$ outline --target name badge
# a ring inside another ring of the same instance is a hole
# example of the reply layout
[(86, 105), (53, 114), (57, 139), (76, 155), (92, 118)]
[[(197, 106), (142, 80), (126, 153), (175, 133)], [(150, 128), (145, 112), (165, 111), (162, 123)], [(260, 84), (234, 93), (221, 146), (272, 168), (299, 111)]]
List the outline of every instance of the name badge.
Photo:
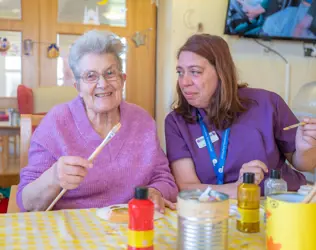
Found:
[[(203, 148), (207, 145), (206, 144), (205, 140), (203, 136), (202, 136), (198, 138), (197, 137), (196, 142), (199, 148)], [(213, 143), (219, 140), (219, 138), (216, 133), (217, 132), (213, 131), (209, 133), (212, 144)]]

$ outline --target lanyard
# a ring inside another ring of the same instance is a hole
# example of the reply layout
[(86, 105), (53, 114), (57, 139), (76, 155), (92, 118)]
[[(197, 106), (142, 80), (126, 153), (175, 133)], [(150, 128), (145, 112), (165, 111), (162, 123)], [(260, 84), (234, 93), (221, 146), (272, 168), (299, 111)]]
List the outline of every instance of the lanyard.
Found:
[(202, 132), (210, 157), (211, 160), (214, 167), (214, 171), (216, 175), (217, 179), (217, 185), (224, 184), (224, 168), (225, 164), (228, 145), (228, 141), (230, 130), (230, 128), (228, 128), (224, 131), (220, 154), (220, 160), (218, 161), (215, 150), (208, 131), (206, 126), (199, 111), (197, 110), (198, 121), (200, 125)]

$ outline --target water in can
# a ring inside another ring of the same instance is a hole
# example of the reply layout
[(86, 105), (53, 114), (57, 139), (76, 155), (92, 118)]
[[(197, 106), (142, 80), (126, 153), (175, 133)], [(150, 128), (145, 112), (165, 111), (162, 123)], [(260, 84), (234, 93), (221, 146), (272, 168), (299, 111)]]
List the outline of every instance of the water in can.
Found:
[(178, 195), (177, 201), (178, 219), (178, 236), (177, 249), (180, 250), (224, 250), (228, 249), (228, 229), (229, 207), (229, 199), (228, 195), (211, 190), (211, 197), (215, 198), (204, 201), (200, 201), (199, 198), (203, 191), (201, 190), (187, 190), (185, 191), (181, 191)]

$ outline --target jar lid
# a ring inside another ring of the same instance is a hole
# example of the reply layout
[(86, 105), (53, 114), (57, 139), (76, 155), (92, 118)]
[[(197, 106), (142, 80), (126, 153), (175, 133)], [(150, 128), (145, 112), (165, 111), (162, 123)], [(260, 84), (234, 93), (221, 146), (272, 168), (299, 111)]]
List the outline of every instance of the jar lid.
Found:
[(270, 172), (270, 178), (275, 179), (281, 179), (281, 174), (280, 170), (274, 169), (273, 168)]
[(135, 193), (134, 195), (135, 199), (144, 200), (148, 199), (148, 188), (146, 187), (136, 187), (135, 189)]
[(253, 173), (247, 173), (249, 172), (243, 174), (243, 183), (253, 184), (255, 181), (255, 174)]

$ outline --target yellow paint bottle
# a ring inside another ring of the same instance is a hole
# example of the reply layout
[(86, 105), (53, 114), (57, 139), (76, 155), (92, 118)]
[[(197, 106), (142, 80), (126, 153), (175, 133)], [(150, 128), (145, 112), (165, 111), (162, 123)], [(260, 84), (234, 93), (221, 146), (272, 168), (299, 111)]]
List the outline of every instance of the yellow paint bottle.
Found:
[(255, 184), (255, 173), (244, 173), (243, 178), (243, 182), (238, 186), (237, 195), (237, 201), (238, 199), (237, 205), (238, 209), (237, 224), (237, 230), (238, 230), (244, 233), (256, 233), (260, 231), (260, 186)]

